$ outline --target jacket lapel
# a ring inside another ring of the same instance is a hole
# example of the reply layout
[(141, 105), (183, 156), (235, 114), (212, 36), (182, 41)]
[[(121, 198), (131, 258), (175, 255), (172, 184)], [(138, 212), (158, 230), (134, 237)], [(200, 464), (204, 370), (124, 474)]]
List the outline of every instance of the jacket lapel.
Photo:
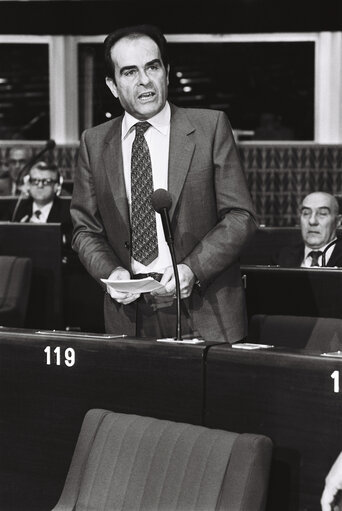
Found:
[(172, 218), (184, 184), (186, 176), (190, 167), (192, 156), (195, 149), (195, 143), (190, 134), (194, 132), (195, 128), (190, 122), (184, 111), (171, 104), (171, 111), (170, 141), (169, 156), (168, 183), (168, 190), (172, 197), (172, 206), (170, 212), (170, 218)]
[(105, 170), (109, 183), (112, 192), (112, 196), (116, 206), (125, 224), (129, 226), (129, 211), (124, 178), (123, 163), (121, 143), (121, 132), (122, 116), (114, 119), (112, 126), (107, 135), (105, 140), (103, 157)]

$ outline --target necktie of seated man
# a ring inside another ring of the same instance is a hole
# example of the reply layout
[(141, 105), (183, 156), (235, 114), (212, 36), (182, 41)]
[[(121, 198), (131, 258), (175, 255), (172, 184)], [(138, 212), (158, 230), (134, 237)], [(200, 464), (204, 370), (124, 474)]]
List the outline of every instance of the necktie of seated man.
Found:
[(307, 255), (311, 256), (311, 267), (318, 266), (320, 266), (319, 261), (318, 263), (319, 257), (324, 253), (321, 251), (312, 251)]
[(33, 214), (31, 218), (31, 222), (39, 222), (40, 220), (41, 214), (42, 214), (40, 210), (36, 210)]
[(151, 199), (153, 191), (153, 182), (151, 161), (149, 149), (144, 134), (151, 125), (147, 122), (140, 122), (135, 125), (136, 133), (132, 146), (131, 167), (131, 216), (132, 238), (132, 257), (143, 264), (148, 266), (158, 255), (158, 247), (155, 212), (152, 206)]

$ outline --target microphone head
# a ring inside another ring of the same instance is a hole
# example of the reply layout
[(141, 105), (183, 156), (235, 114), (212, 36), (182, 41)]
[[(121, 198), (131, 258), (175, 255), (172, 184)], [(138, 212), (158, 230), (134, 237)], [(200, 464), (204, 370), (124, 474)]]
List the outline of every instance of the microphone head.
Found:
[(49, 139), (46, 144), (46, 148), (47, 150), (51, 150), (55, 148), (56, 144), (56, 143), (53, 139)]
[(156, 212), (160, 213), (163, 209), (169, 210), (171, 208), (172, 204), (172, 199), (170, 193), (166, 190), (161, 188), (156, 190), (155, 190), (151, 197), (152, 206)]

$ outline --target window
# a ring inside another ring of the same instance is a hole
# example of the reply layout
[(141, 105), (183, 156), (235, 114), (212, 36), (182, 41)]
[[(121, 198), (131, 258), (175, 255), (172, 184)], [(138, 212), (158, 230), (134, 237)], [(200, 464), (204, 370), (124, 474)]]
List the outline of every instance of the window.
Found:
[(0, 60), (1, 64), (0, 81), (0, 139), (7, 139), (36, 140), (48, 139), (50, 135), (49, 92), (49, 71), (48, 44), (0, 44)]
[[(222, 42), (218, 43), (198, 42), (170, 42), (169, 49), (171, 66), (169, 94), (169, 99), (179, 106), (212, 108), (225, 111), (230, 119), (233, 129), (248, 132), (251, 140), (314, 140), (314, 75), (315, 47), (314, 42), (299, 42)], [(101, 123), (122, 113), (118, 101), (114, 99), (104, 82), (103, 59), (103, 48), (101, 44), (88, 43), (79, 45), (79, 95), (80, 129)]]

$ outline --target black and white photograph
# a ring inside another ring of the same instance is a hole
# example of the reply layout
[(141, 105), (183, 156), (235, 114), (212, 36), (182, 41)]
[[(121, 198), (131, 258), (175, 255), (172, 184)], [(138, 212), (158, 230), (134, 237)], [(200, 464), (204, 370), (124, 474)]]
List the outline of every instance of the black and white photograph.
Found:
[(342, 511), (342, 118), (342, 0), (333, 0), (41, 0), (0, 0), (0, 511)]

